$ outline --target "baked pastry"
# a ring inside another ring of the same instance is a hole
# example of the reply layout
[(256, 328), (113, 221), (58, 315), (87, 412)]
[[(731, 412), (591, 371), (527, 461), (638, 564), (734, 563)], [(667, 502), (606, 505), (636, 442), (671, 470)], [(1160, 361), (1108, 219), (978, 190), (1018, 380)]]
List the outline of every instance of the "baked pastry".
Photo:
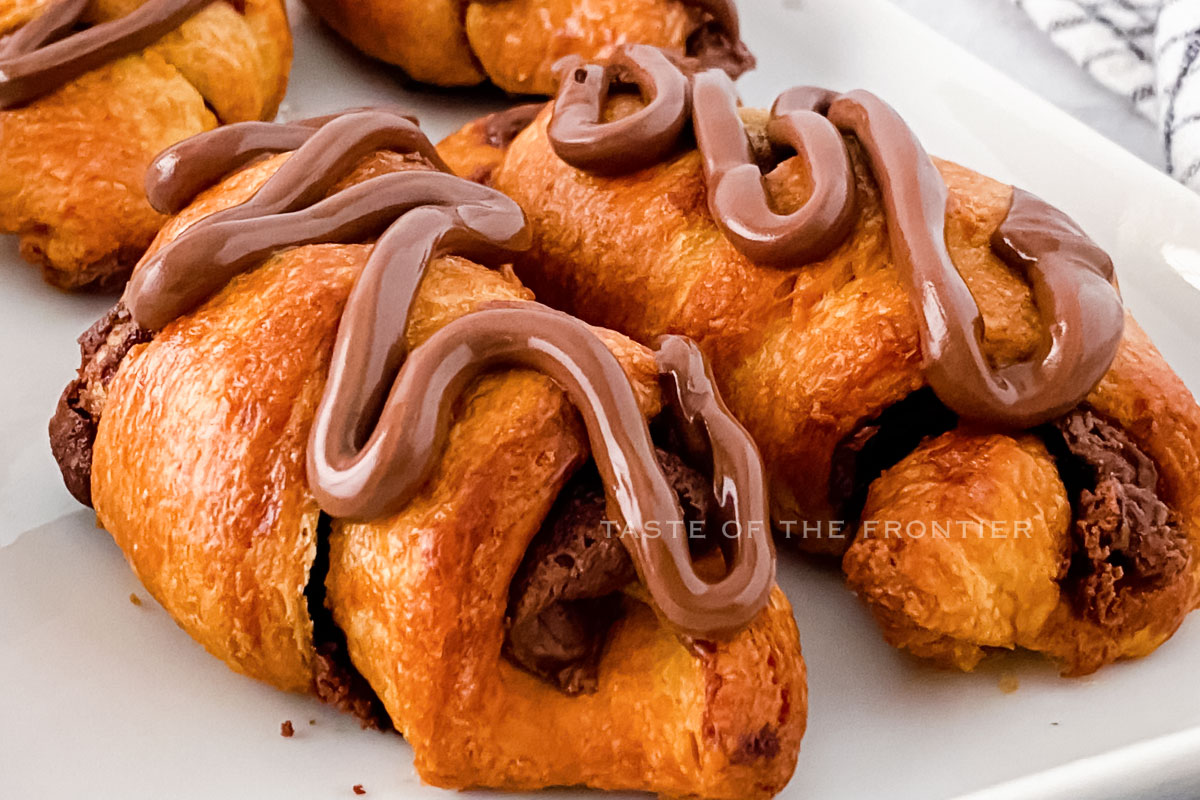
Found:
[(564, 57), (608, 58), (620, 44), (635, 42), (658, 46), (691, 63), (727, 69), (734, 77), (753, 67), (754, 59), (739, 38), (739, 22), (734, 0), (452, 0), (305, 0), (308, 7), (342, 36), (367, 55), (398, 66), (416, 81), (444, 86), (469, 86), (488, 81), (511, 93), (550, 95), (555, 87), (554, 64)]
[(508, 269), (489, 269), (529, 243), (524, 217), (507, 197), (439, 170), (441, 160), (415, 124), (395, 111), (376, 109), (282, 125), (247, 124), (218, 129), (177, 145), (155, 161), (150, 200), (173, 216), (138, 267), (118, 308), (82, 339), (83, 364), (51, 423), (52, 444), (69, 487), (95, 510), (147, 588), (188, 633), (234, 669), (287, 690), (310, 691), (406, 736), (423, 779), (439, 786), (523, 789), (572, 784), (718, 798), (769, 797), (784, 787), (794, 768), (807, 710), (804, 667), (790, 606), (774, 583), (774, 552), (766, 529), (766, 482), (752, 441), (721, 404), (697, 347), (672, 336), (650, 349), (537, 304)]
[(948, 162), (930, 159), (900, 117), (873, 94), (800, 88), (783, 93), (770, 112), (739, 108), (731, 82), (715, 70), (689, 78), (651, 50), (633, 47), (622, 58), (642, 63), (636, 92), (605, 96), (612, 72), (601, 64), (572, 69), (555, 99), (499, 156), (476, 145), (485, 122), (473, 123), (446, 143), (452, 167), (489, 165), (490, 183), (523, 206), (533, 231), (533, 247), (516, 261), (518, 273), (543, 301), (646, 342), (667, 332), (693, 337), (709, 357), (724, 398), (758, 443), (770, 476), (774, 520), (779, 534), (808, 550), (840, 556), (850, 584), (870, 606), (890, 643), (967, 670), (991, 648), (1029, 648), (1055, 657), (1067, 674), (1084, 674), (1118, 658), (1145, 655), (1167, 639), (1197, 602), (1199, 410), (1187, 389), (1123, 310), (1108, 257), (1066, 216), (1033, 196)]
[(120, 287), (165, 219), (146, 203), (142, 178), (153, 157), (168, 146), (219, 124), (273, 117), (285, 91), (291, 58), (291, 37), (282, 0), (5, 0), (0, 7), (0, 54), (0, 232), (19, 234), (21, 256), (42, 268), (46, 281), (65, 289)]

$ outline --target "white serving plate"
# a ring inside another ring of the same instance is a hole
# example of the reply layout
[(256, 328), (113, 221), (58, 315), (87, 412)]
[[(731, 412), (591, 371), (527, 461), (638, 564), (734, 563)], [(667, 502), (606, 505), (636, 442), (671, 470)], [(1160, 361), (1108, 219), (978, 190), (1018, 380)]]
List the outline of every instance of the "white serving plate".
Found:
[[(401, 738), (358, 730), (355, 723), (305, 697), (286, 695), (236, 675), (203, 652), (141, 591), (115, 547), (65, 492), (47, 448), (45, 424), (78, 359), (74, 340), (114, 299), (64, 296), (42, 285), (35, 271), (20, 265), (13, 240), (1, 244), (0, 283), (0, 666), (0, 798), (352, 798), (351, 786), (362, 783), (371, 797), (447, 797), (420, 784)], [(948, 798), (978, 791), (974, 798), (1200, 797), (1200, 621), (1194, 619), (1149, 659), (1111, 666), (1090, 679), (1062, 680), (1040, 659), (1013, 654), (967, 675), (933, 670), (889, 648), (835, 571), (783, 556), (779, 579), (793, 601), (810, 671), (809, 729), (788, 798)], [(1114, 256), (1128, 303), (1193, 390), (1200, 386), (1200, 318), (1195, 317), (1200, 283), (1200, 199), (880, 0), (806, 0), (784, 8), (779, 0), (744, 0), (744, 31), (762, 66), (740, 82), (746, 102), (761, 106), (795, 82), (874, 89), (898, 107), (933, 151), (1029, 189), (1066, 208)], [(333, 42), (297, 7), (297, 59), (285, 115), (292, 118), (385, 100), (412, 108), (435, 140), (472, 117), (505, 103), (496, 92), (404, 91), (391, 74)], [(295, 738), (278, 736), (284, 719), (295, 722)], [(1021, 683), (1014, 694), (1000, 691), (1001, 677)], [(579, 797), (568, 791), (540, 793), (539, 798)], [(145, 605), (130, 604), (129, 593), (138, 591)]]

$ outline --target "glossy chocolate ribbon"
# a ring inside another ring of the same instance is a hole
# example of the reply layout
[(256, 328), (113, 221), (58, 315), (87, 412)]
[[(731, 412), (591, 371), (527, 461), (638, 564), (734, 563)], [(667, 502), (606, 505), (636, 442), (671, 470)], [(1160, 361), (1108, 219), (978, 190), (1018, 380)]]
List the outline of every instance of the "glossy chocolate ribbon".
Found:
[(284, 247), (318, 243), (359, 241), (379, 235), (406, 211), (427, 204), (512, 203), (493, 190), (462, 181), (444, 172), (394, 173), (374, 178), (320, 200), (364, 156), (385, 148), (421, 154), (438, 166), (443, 164), (425, 135), (410, 118), (387, 108), (354, 112), (287, 125), (248, 122), (216, 129), (185, 141), (163, 152), (149, 170), (147, 195), (161, 211), (180, 206), (187, 192), (245, 164), (251, 156), (286, 151), (301, 145), (248, 201), (208, 216), (139, 264), (125, 290), (124, 302), (139, 325), (154, 331), (198, 306), (236, 275)]
[(993, 239), (993, 252), (1029, 280), (1042, 325), (1043, 344), (1027, 361), (993, 367), (981, 346), (984, 324), (979, 307), (945, 246), (945, 224), (948, 190), (939, 171), (897, 112), (873, 94), (859, 90), (833, 98), (826, 114), (839, 129), (855, 134), (865, 149), (883, 196), (893, 260), (919, 323), (926, 379), (941, 401), (963, 417), (1018, 429), (1032, 427), (1058, 417), (1077, 406), (1100, 380), (1115, 358), (1123, 333), (1124, 309), (1114, 283), (1112, 261), (1064, 214), (1026, 192), (1015, 190), (1011, 209)]
[[(981, 347), (984, 325), (979, 308), (945, 246), (945, 219), (949, 192), (938, 170), (902, 117), (875, 95), (860, 90), (844, 94), (803, 86), (782, 93), (772, 108), (766, 132), (772, 144), (792, 148), (804, 162), (814, 186), (810, 198), (796, 211), (782, 215), (773, 209), (742, 124), (733, 82), (722, 72), (710, 69), (691, 78), (691, 120), (703, 162), (712, 219), (735, 247), (756, 263), (789, 268), (825, 258), (850, 235), (856, 214), (855, 177), (842, 134), (855, 135), (862, 144), (882, 193), (893, 260), (918, 320), (926, 378), (942, 402), (961, 416), (1005, 427), (1028, 428), (1062, 415), (1083, 400), (1111, 365), (1123, 334), (1124, 314), (1110, 259), (1066, 215), (1024, 191), (1014, 190), (1013, 205), (992, 241), (994, 253), (1029, 280), (1044, 332), (1042, 345), (1028, 361), (993, 366)], [(604, 96), (563, 82), (547, 134), (556, 152), (573, 166), (613, 175), (647, 167), (645, 142), (663, 156), (676, 147), (684, 129), (675, 116), (635, 112), (636, 126), (602, 122)], [(641, 63), (638, 84), (645, 98), (657, 98), (656, 80), (674, 87), (685, 76), (678, 68), (647, 70), (649, 47), (622, 52), (622, 63)], [(577, 68), (575, 75), (598, 76), (593, 66)], [(561, 146), (573, 135), (572, 147)]]
[[(593, 172), (627, 172), (657, 163), (674, 148), (687, 122), (690, 111), (690, 92), (687, 78), (659, 49), (641, 45), (632, 45), (620, 49), (606, 65), (582, 65), (578, 57), (570, 57), (556, 64), (561, 86), (554, 102), (554, 112), (550, 126), (550, 139), (555, 152), (569, 163)], [(618, 80), (639, 87), (645, 105), (638, 111), (615, 121), (602, 121), (602, 114), (612, 82)]]
[(681, 508), (657, 461), (648, 428), (622, 366), (593, 331), (577, 319), (534, 303), (495, 303), (450, 323), (410, 353), (404, 344), (409, 317), (421, 280), (433, 259), (455, 253), (485, 262), (503, 261), (529, 245), (529, 232), (522, 210), (503, 194), (443, 172), (425, 170), (390, 173), (328, 194), (362, 158), (380, 149), (420, 154), (437, 167), (442, 163), (411, 119), (390, 110), (363, 110), (285, 125), (246, 123), (202, 134), (167, 150), (151, 169), (147, 192), (161, 210), (176, 209), (227, 173), (269, 153), (296, 149), (248, 201), (200, 220), (138, 266), (124, 299), (138, 325), (154, 330), (201, 304), (234, 277), (287, 246), (377, 238), (366, 265), (353, 286), (338, 329), (325, 390), (311, 429), (307, 457), (308, 483), (323, 510), (337, 518), (372, 519), (399, 511), (430, 477), (444, 448), (456, 403), (478, 375), (496, 367), (527, 367), (546, 374), (564, 389), (583, 417), (595, 462), (625, 531), (621, 538), (663, 616), (688, 636), (716, 636), (732, 633), (747, 624), (767, 602), (774, 575), (773, 547), (766, 527), (767, 501), (761, 462), (753, 442), (721, 402), (700, 352), (691, 341), (675, 337), (661, 342), (657, 354), (671, 406), (688, 441), (713, 459), (714, 488), (722, 509), (726, 574), (713, 582), (698, 575), (691, 560)]
[[(359, 310), (348, 307), (335, 349), (327, 389), (317, 413), (308, 452), (309, 481), (323, 508), (337, 517), (373, 519), (401, 509), (429, 478), (445, 445), (456, 404), (479, 374), (498, 368), (528, 368), (547, 375), (564, 390), (583, 418), (594, 460), (619, 519), (622, 541), (663, 616), (685, 635), (727, 636), (749, 623), (766, 603), (774, 575), (773, 547), (766, 525), (767, 502), (761, 462), (751, 439), (720, 402), (695, 345), (678, 337), (659, 346), (660, 367), (675, 387), (672, 407), (682, 424), (711, 443), (714, 469), (713, 485), (722, 509), (726, 573), (714, 582), (698, 575), (691, 560), (686, 525), (676, 496), (658, 466), (650, 434), (622, 366), (592, 330), (577, 319), (533, 302), (493, 302), (446, 325), (395, 367), (381, 328), (357, 323)], [(441, 235), (397, 233), (404, 246), (389, 263), (402, 272), (417, 272), (432, 258), (467, 242), (469, 253), (491, 244), (484, 238), (458, 236), (453, 244)], [(376, 297), (369, 290), (359, 294), (357, 285), (350, 303)], [(370, 406), (385, 388), (386, 400), (376, 413)], [(420, 208), (406, 216), (392, 231), (426, 211)], [(455, 230), (446, 219), (440, 231)]]
[(695, 131), (699, 149), (703, 154), (710, 212), (732, 244), (755, 262), (785, 265), (820, 260), (848, 237), (856, 217), (854, 174), (842, 135), (827, 118), (810, 108), (791, 108), (773, 113), (766, 129), (772, 144), (790, 146), (804, 161), (812, 180), (813, 192), (803, 207), (789, 214), (780, 214), (771, 209), (761, 172), (752, 155), (737, 109), (737, 96), (731, 80), (721, 71), (708, 71), (695, 77), (695, 102), (702, 109), (695, 115)]

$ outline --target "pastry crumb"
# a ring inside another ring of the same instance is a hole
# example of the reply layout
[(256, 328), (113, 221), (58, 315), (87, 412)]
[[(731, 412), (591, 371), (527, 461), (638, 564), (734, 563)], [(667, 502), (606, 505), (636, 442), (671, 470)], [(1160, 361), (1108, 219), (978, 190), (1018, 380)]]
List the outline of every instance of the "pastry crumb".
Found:
[(135, 593), (130, 593), (129, 598), (129, 602), (133, 605), (139, 607), (143, 605), (143, 602), (139, 596)]
[(366, 791), (362, 784), (357, 784), (352, 787), (354, 794), (359, 795), (365, 795)]
[(1006, 694), (1011, 694), (1015, 692), (1019, 689), (1019, 680), (1016, 674), (1011, 672), (1004, 672), (999, 676), (998, 685), (1001, 691)]
[(291, 738), (294, 734), (294, 727), (291, 720), (285, 720), (281, 725), (280, 734), (285, 738)]

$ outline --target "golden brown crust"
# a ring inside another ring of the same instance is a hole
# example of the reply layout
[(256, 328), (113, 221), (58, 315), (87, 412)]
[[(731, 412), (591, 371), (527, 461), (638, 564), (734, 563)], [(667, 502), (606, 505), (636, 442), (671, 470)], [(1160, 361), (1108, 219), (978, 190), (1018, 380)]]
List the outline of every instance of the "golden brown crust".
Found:
[[(775, 514), (785, 520), (836, 520), (829, 498), (830, 461), (835, 446), (862, 420), (873, 417), (923, 384), (916, 325), (905, 294), (888, 259), (885, 224), (877, 190), (856, 145), (852, 145), (861, 211), (851, 237), (823, 261), (783, 270), (754, 264), (733, 248), (710, 220), (699, 154), (691, 150), (664, 164), (629, 176), (602, 180), (575, 170), (554, 156), (546, 136), (547, 111), (516, 140), (492, 179), (495, 186), (521, 203), (537, 232), (534, 251), (517, 267), (524, 281), (546, 302), (644, 341), (664, 332), (681, 332), (699, 340), (712, 361), (727, 400), (759, 444), (771, 475)], [(1037, 344), (1036, 314), (1024, 283), (990, 253), (986, 242), (1006, 211), (1011, 188), (944, 161), (940, 165), (953, 194), (946, 232), (951, 252), (983, 306), (989, 354), (1001, 361), (1025, 355)], [(766, 178), (781, 208), (796, 207), (812, 189), (796, 160), (786, 161)], [(809, 542), (840, 553), (846, 541)]]
[[(564, 393), (543, 375), (514, 371), (484, 377), (465, 396), (437, 471), (422, 492), (398, 515), (369, 523), (332, 522), (326, 602), (346, 636), (350, 655), (413, 747), (421, 777), (437, 785), (528, 788), (571, 783), (723, 798), (768, 797), (784, 786), (794, 769), (807, 708), (803, 660), (790, 608), (780, 591), (750, 629), (705, 655), (693, 654), (632, 594), (607, 648), (598, 693), (573, 699), (501, 658), (509, 582), (561, 486), (589, 452), (582, 425)], [(340, 308), (371, 247), (322, 245), (290, 249), (233, 282), (204, 305), (130, 352), (108, 390), (94, 452), (92, 486), (96, 512), (148, 589), (194, 638), (236, 670), (293, 691), (311, 689), (315, 675), (312, 626), (304, 593), (314, 555), (318, 509), (304, 482), (306, 436), (324, 380)], [(421, 286), (408, 334), (410, 347), (486, 300), (530, 298), (512, 274), (447, 257), (434, 263)], [(254, 166), (225, 181), (164, 227), (157, 247), (199, 218), (245, 198), (288, 157), (284, 154)], [(619, 334), (600, 332), (629, 375), (644, 414), (652, 417), (661, 405), (652, 353)], [(414, 164), (383, 153), (364, 160), (351, 180)]]
[(24, 24), (32, 19), (45, 8), (50, 5), (53, 0), (7, 0), (4, 4), (0, 6), (0, 31), (9, 31)]
[(464, 3), (459, 0), (305, 0), (307, 6), (340, 35), (366, 54), (400, 67), (415, 80), (445, 86), (470, 86), (482, 82), (486, 77), (473, 58), (463, 25)]
[[(1147, 655), (1169, 638), (1200, 599), (1195, 553), (1200, 545), (1194, 481), (1199, 467), (1200, 417), (1192, 397), (1131, 318), (1114, 367), (1088, 399), (1088, 406), (1120, 425), (1160, 467), (1159, 495), (1175, 510), (1193, 552), (1187, 570), (1163, 584), (1121, 593), (1121, 617), (1104, 625), (1079, 614), (1058, 576), (1069, 546), (1070, 505), (1055, 462), (1036, 438), (955, 431), (926, 443), (873, 484), (863, 518), (877, 525), (874, 537), (861, 534), (842, 561), (850, 584), (869, 604), (890, 643), (961, 669), (972, 669), (990, 648), (1025, 648), (1051, 655), (1067, 675), (1087, 674), (1114, 660)], [(915, 522), (976, 519), (1008, 523), (998, 536), (989, 530), (953, 530), (948, 538), (905, 535), (906, 527)], [(1014, 526), (1024, 519), (1031, 523), (1027, 537), (1019, 534)], [(889, 538), (883, 528), (890, 520), (898, 534)]]
[(488, 130), (491, 114), (467, 124), (438, 143), (437, 148), (439, 154), (454, 173), (464, 178), (486, 185), (490, 185), (493, 172), (503, 160), (506, 152), (505, 144), (494, 141)]
[[(1038, 647), (1038, 636), (1060, 602), (1066, 602), (1057, 580), (1066, 547), (1072, 511), (1055, 463), (1037, 437), (953, 431), (924, 444), (873, 483), (859, 536), (843, 561), (849, 584), (869, 604), (889, 643), (961, 669), (972, 669), (985, 654), (984, 648)], [(976, 528), (974, 520), (1002, 523), (994, 535), (991, 527)], [(1028, 521), (1028, 530), (1016, 529)]]
[[(914, 313), (892, 266), (879, 194), (856, 142), (850, 140), (860, 212), (851, 236), (826, 259), (788, 269), (759, 268), (725, 241), (708, 214), (699, 154), (685, 151), (667, 163), (621, 178), (599, 178), (574, 170), (555, 156), (547, 140), (547, 113), (516, 139), (491, 181), (521, 204), (535, 229), (535, 250), (517, 266), (522, 279), (545, 301), (644, 341), (667, 331), (696, 337), (711, 359), (727, 402), (758, 441), (772, 480), (773, 509), (778, 519), (815, 524), (840, 518), (829, 493), (834, 452), (848, 434), (924, 385)], [(1070, 673), (1089, 672), (1117, 658), (1145, 654), (1162, 642), (1197, 603), (1195, 555), (1182, 575), (1158, 589), (1127, 592), (1125, 621), (1116, 626), (1087, 621), (1073, 610), (1057, 580), (1072, 518), (1052, 458), (1033, 440), (963, 430), (925, 444), (872, 487), (866, 519), (900, 522), (948, 519), (1040, 517), (1034, 542), (858, 541), (845, 561), (852, 584), (872, 606), (891, 642), (966, 669), (974, 665), (987, 647), (1026, 647), (1050, 654)], [(1195, 486), (1200, 448), (1200, 408), (1131, 319), (1119, 356), (1087, 404), (1126, 431), (1160, 467), (1159, 494), (1174, 510), (1195, 554), (1200, 546), (1200, 513)], [(946, 235), (952, 257), (983, 310), (986, 353), (999, 364), (1029, 355), (1039, 342), (1038, 318), (1026, 283), (991, 252), (990, 237), (1007, 213), (1012, 188), (950, 163), (936, 162), (950, 190)], [(799, 159), (791, 159), (765, 177), (779, 211), (796, 209), (812, 189)], [(807, 549), (840, 554), (850, 537), (796, 539)], [(763, 112), (745, 111), (751, 132), (765, 119)]]
[[(806, 708), (805, 674), (790, 608), (777, 588), (770, 607), (748, 630), (710, 656), (696, 656), (683, 647), (643, 603), (629, 598), (624, 616), (609, 635), (595, 694), (569, 697), (500, 658), (508, 584), (523, 551), (560, 485), (572, 450), (570, 424), (560, 408), (521, 401), (513, 383), (487, 387), (461, 421), (444, 467), (433, 480), (433, 493), (394, 518), (369, 525), (339, 525), (331, 543), (329, 595), (338, 624), (347, 632), (353, 657), (389, 708), (398, 729), (414, 747), (418, 769), (426, 781), (449, 788), (489, 787), (514, 790), (573, 785), (719, 798), (769, 797), (783, 788), (794, 769)], [(472, 453), (497, 423), (516, 411), (515, 425), (506, 421), (494, 461), (482, 464)], [(538, 502), (532, 507), (514, 508), (489, 487), (510, 486)], [(544, 443), (558, 438), (563, 447), (547, 450)], [(530, 462), (531, 451), (555, 455)]]
[[(304, 460), (308, 431), (320, 395), (338, 321), (348, 292), (370, 253), (370, 246), (323, 245), (292, 249), (235, 280), (201, 308), (168, 326), (149, 343), (130, 351), (109, 388), (93, 453), (92, 490), (97, 516), (123, 550), (146, 587), (193, 637), (235, 669), (288, 690), (305, 690), (312, 684), (312, 626), (303, 593), (314, 554), (318, 508), (306, 486)], [(433, 266), (416, 311), (424, 335), (486, 299), (529, 299), (512, 277), (446, 258)], [(246, 199), (287, 157), (279, 156), (241, 172), (203, 196), (165, 227), (156, 248), (202, 217)], [(370, 174), (371, 161), (360, 172)]]
[(574, 0), (488, 0), (468, 4), (466, 14), (466, 34), (475, 57), (490, 80), (506, 91), (522, 94), (552, 94), (557, 84), (552, 68), (559, 59), (575, 54), (587, 61), (609, 58), (621, 43), (636, 43), (657, 46), (682, 55), (689, 35), (701, 25), (701, 13), (677, 0), (593, 0), (585, 4)]
[[(291, 41), (282, 0), (247, 0), (245, 15), (223, 1), (210, 5), (144, 52), (112, 62), (22, 107), (0, 112), (0, 152), (6, 167), (0, 175), (0, 231), (20, 234), (22, 257), (41, 266), (48, 282), (66, 289), (120, 286), (164, 219), (147, 204), (143, 189), (144, 174), (152, 158), (165, 147), (221, 123), (273, 117), (285, 90), (291, 58)], [(119, 16), (140, 5), (143, 0), (104, 0), (89, 7), (89, 21), (97, 22)], [(41, 5), (20, 3), (0, 15), (0, 34), (26, 21)]]
[(327, 590), (334, 617), (347, 636), (353, 660), (380, 695), (397, 728), (414, 747), (417, 767), (425, 781), (449, 788), (483, 786), (512, 790), (574, 785), (720, 798), (768, 797), (783, 788), (792, 773), (804, 725), (805, 675), (790, 607), (777, 588), (770, 606), (747, 631), (706, 657), (692, 654), (640, 600), (627, 599), (625, 615), (608, 638), (595, 694), (570, 697), (513, 666), (500, 656), (509, 585), (518, 564), (572, 468), (586, 455), (586, 444), (574, 412), (542, 376), (504, 376), (482, 380), (455, 428), (444, 458), (423, 495), (394, 517), (369, 524), (335, 522)]
[[(98, 517), (128, 558), (139, 579), (190, 635), (235, 669), (288, 690), (306, 691), (312, 683), (312, 624), (305, 605), (304, 589), (315, 552), (317, 507), (305, 488), (303, 454), (307, 430), (321, 387), (322, 354), (327, 353), (342, 299), (363, 256), (345, 247), (338, 252), (293, 251), (233, 284), (204, 308), (164, 330), (152, 343), (130, 353), (111, 386), (94, 451), (92, 489)], [(241, 340), (240, 353), (230, 351)]]
[(703, 23), (702, 13), (678, 0), (593, 0), (585, 4), (572, 0), (491, 0), (463, 3), (452, 0), (306, 0), (308, 6), (344, 37), (366, 54), (399, 66), (415, 80), (446, 86), (473, 85), (487, 79), (506, 91), (518, 94), (552, 94), (556, 83), (551, 68), (560, 57), (576, 54), (588, 60), (608, 57), (619, 44), (633, 42), (654, 45), (682, 54), (689, 36)]
[[(162, 55), (201, 95), (223, 124), (252, 120), (273, 118), (286, 90), (291, 60), (291, 39), (285, 7), (277, 0), (244, 0), (244, 11), (240, 12), (227, 1), (212, 4), (163, 37), (148, 50)], [(127, 15), (146, 0), (92, 0), (86, 20), (96, 23)]]

